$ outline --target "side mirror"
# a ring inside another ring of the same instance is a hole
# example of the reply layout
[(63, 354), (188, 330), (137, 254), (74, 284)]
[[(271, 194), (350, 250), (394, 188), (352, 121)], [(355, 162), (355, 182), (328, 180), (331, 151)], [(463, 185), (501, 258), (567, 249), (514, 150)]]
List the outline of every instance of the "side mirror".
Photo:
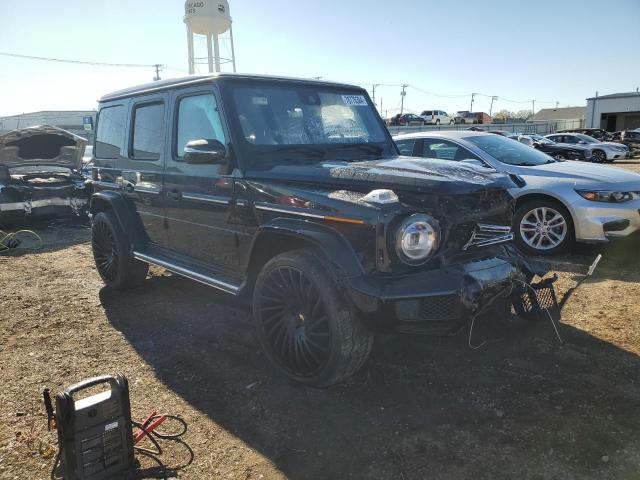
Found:
[(533, 147), (537, 149), (540, 149), (541, 145), (541, 143), (539, 142), (533, 142)]
[(184, 161), (189, 164), (220, 164), (224, 163), (227, 154), (225, 146), (220, 141), (213, 139), (190, 140), (186, 145), (183, 154)]

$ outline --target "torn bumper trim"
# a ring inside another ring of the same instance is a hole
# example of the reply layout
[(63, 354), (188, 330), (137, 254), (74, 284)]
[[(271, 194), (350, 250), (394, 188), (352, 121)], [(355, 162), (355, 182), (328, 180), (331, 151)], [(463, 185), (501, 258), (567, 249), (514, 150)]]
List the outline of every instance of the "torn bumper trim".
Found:
[(516, 259), (507, 259), (496, 257), (473, 261), (449, 266), (444, 268), (395, 277), (362, 277), (349, 279), (348, 286), (351, 299), (373, 329), (387, 331), (402, 331), (414, 333), (446, 333), (480, 310), (497, 296), (503, 298), (503, 304), (509, 303), (509, 293), (521, 290), (528, 278)]
[(30, 215), (33, 209), (56, 206), (69, 207), (75, 212), (79, 212), (87, 203), (87, 199), (81, 198), (49, 198), (51, 199), (31, 200), (27, 200), (19, 202), (7, 203), (0, 203), (0, 212), (19, 211), (23, 211)]

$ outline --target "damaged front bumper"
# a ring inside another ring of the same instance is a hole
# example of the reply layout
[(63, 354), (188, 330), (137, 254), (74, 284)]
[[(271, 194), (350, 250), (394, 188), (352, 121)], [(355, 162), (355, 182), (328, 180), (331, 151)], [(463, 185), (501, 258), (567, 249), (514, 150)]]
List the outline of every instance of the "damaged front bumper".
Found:
[(502, 246), (492, 251), (492, 256), (485, 255), (481, 258), (463, 256), (457, 261), (438, 269), (394, 276), (366, 276), (348, 279), (347, 284), (350, 297), (370, 328), (377, 331), (425, 334), (445, 334), (458, 329), (474, 315), (490, 308), (499, 309), (511, 304), (512, 299), (521, 297), (535, 275), (543, 276), (548, 272), (545, 263), (527, 261), (513, 246)]

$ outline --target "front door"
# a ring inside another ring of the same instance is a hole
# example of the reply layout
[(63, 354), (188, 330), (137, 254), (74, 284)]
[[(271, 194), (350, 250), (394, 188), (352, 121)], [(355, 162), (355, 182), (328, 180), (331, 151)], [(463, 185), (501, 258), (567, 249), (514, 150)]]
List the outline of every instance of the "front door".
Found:
[(227, 173), (227, 165), (186, 164), (183, 157), (184, 148), (190, 140), (215, 139), (228, 146), (228, 139), (214, 87), (210, 86), (179, 91), (175, 93), (173, 121), (172, 154), (167, 164), (165, 176), (165, 187), (167, 198), (167, 221), (169, 244), (171, 251), (197, 262), (228, 271), (233, 271), (238, 269), (237, 236), (234, 226), (232, 208), (234, 181)]

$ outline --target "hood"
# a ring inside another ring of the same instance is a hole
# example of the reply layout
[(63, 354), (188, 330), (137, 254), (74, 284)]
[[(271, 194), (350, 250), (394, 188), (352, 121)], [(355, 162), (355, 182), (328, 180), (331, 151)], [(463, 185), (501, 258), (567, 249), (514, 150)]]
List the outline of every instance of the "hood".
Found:
[(640, 191), (640, 174), (614, 167), (589, 163), (572, 161), (556, 162), (533, 167), (518, 167), (517, 173), (523, 177), (527, 183), (537, 183), (532, 180), (549, 180), (553, 179), (570, 181), (576, 185), (587, 186), (595, 188)]
[(0, 164), (9, 168), (29, 166), (34, 167), (60, 167), (78, 170), (82, 163), (82, 159), (87, 142), (85, 139), (65, 130), (56, 127), (44, 125), (15, 130), (0, 136)]
[(489, 188), (501, 188), (508, 189), (516, 187), (507, 175), (493, 171), (481, 170), (472, 166), (444, 160), (423, 160), (412, 157), (395, 157), (397, 158), (355, 162), (331, 161), (300, 165), (278, 165), (268, 170), (253, 170), (247, 172), (247, 177), (292, 182), (308, 183), (363, 191), (380, 188), (402, 191), (423, 192), (434, 194), (461, 194), (470, 193)]

